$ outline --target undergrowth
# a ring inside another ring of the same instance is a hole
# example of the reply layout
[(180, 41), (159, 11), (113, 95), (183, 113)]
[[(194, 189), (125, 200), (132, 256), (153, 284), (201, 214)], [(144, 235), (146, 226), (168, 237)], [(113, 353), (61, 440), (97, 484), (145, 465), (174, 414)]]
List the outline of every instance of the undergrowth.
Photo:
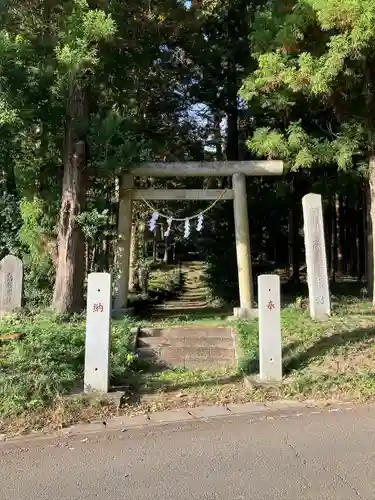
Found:
[[(369, 302), (352, 300), (339, 303), (332, 317), (324, 321), (312, 321), (307, 310), (301, 310), (293, 304), (281, 310), (283, 377), (283, 387), (280, 391), (279, 397), (310, 396), (312, 395), (322, 397), (334, 395), (341, 397), (346, 394), (368, 397), (375, 395), (375, 316), (372, 312)], [(243, 354), (240, 366), (245, 373), (250, 374), (259, 373), (259, 359), (258, 324), (257, 320), (239, 321), (236, 328)]]
[[(0, 334), (13, 333), (20, 333), (24, 335), (21, 341), (4, 342), (0, 347), (0, 417), (4, 418), (16, 415), (26, 410), (35, 410), (51, 403), (59, 396), (82, 386), (84, 366), (85, 323), (83, 317), (77, 316), (67, 319), (63, 317), (45, 313), (29, 316), (10, 315), (0, 321)], [(112, 331), (110, 357), (110, 375), (112, 383), (120, 383), (128, 371), (132, 369), (134, 359), (131, 353), (132, 348), (131, 321), (127, 319), (112, 322)]]

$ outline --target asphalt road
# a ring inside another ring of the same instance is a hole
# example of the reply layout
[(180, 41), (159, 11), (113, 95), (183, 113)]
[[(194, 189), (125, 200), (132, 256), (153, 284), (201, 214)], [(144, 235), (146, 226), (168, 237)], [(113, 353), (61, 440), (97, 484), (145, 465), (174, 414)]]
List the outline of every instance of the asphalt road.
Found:
[(236, 416), (197, 422), (110, 433), (56, 440), (45, 439), (14, 444), (0, 443), (0, 499), (5, 500), (76, 500), (81, 499), (120, 500), (282, 500), (318, 500), (322, 499), (347, 500), (375, 500), (375, 408), (368, 407), (349, 410), (292, 416), (254, 421), (253, 417)]

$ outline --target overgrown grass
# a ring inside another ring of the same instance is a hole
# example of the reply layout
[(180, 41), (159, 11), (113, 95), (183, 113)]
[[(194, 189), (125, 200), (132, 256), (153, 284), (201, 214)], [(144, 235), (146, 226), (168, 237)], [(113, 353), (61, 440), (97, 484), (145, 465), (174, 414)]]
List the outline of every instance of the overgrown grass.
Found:
[[(25, 316), (15, 315), (8, 316), (0, 321), (0, 334), (13, 333), (24, 333), (22, 340), (3, 343), (0, 347), (0, 418), (7, 418), (21, 413), (26, 410), (35, 410), (54, 402), (58, 396), (82, 387), (84, 364), (85, 323), (83, 317), (79, 316), (68, 319), (55, 315), (46, 313)], [(111, 379), (114, 384), (121, 382), (133, 363), (133, 358), (130, 354), (132, 349), (131, 320), (126, 319), (113, 322), (110, 357)]]
[(183, 285), (183, 277), (179, 269), (174, 266), (161, 264), (153, 268), (150, 273), (148, 285), (148, 293), (134, 293), (129, 295), (129, 305), (135, 309), (135, 312), (141, 315), (145, 314), (149, 308), (156, 304), (175, 297), (181, 289)]
[[(91, 420), (96, 417), (103, 418), (120, 413), (136, 413), (203, 404), (274, 400), (287, 398), (302, 399), (373, 399), (375, 392), (375, 319), (370, 302), (358, 300), (352, 297), (336, 305), (335, 314), (325, 322), (312, 321), (307, 311), (300, 308), (300, 301), (282, 309), (283, 362), (284, 380), (279, 387), (244, 387), (238, 370), (187, 371), (183, 370), (170, 370), (158, 373), (140, 372), (131, 353), (133, 339), (130, 331), (134, 323), (128, 319), (113, 322), (111, 352), (111, 381), (114, 386), (127, 385), (122, 402), (107, 400), (90, 400), (86, 398), (66, 399), (61, 396), (82, 387), (84, 355), (84, 317), (77, 316), (69, 319), (46, 313), (14, 315), (0, 321), (0, 333), (25, 333), (22, 340), (0, 345), (0, 432), (18, 432), (22, 428), (29, 430), (36, 427), (68, 425), (81, 420)], [(258, 373), (258, 320), (240, 321), (236, 325), (244, 355), (240, 368), (249, 373)], [(202, 322), (202, 318), (186, 316), (186, 322)], [(214, 314), (206, 318), (210, 327), (215, 321)]]
[[(370, 303), (352, 299), (337, 305), (334, 316), (322, 322), (311, 320), (307, 311), (303, 311), (292, 305), (283, 309), (281, 314), (282, 326), (282, 343), (284, 383), (279, 390), (272, 389), (264, 392), (270, 395), (273, 393), (279, 397), (292, 397), (296, 396), (307, 397), (369, 397), (375, 395), (375, 315), (372, 313)], [(259, 367), (258, 352), (258, 321), (239, 322), (237, 329), (244, 355), (243, 366), (248, 373), (256, 373)]]
[(181, 288), (182, 284), (182, 276), (177, 266), (161, 265), (151, 270), (149, 280), (149, 290), (157, 292), (164, 291), (172, 293), (177, 291)]

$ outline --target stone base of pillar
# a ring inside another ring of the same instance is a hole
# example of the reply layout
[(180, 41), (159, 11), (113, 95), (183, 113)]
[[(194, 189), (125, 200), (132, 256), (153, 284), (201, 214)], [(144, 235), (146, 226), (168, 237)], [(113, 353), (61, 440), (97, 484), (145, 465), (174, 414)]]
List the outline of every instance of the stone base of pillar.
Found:
[(266, 387), (269, 388), (273, 387), (275, 388), (279, 388), (284, 385), (282, 381), (270, 380), (264, 380), (260, 379), (259, 375), (250, 375), (244, 377), (244, 385), (246, 389), (250, 389)]
[(245, 319), (257, 319), (258, 317), (258, 309), (248, 309), (237, 307), (233, 309), (233, 316), (229, 317), (228, 319), (232, 320)]

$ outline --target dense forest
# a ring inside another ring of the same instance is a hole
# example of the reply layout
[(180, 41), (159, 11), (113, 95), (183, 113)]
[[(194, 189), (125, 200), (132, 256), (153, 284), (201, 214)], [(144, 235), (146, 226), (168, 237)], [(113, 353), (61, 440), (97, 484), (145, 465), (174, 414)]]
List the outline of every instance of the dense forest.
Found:
[[(311, 191), (322, 195), (330, 280), (345, 275), (367, 282), (370, 296), (374, 295), (372, 226), (375, 222), (375, 0), (270, 0), (207, 0), (186, 2), (177, 0), (66, 0), (3, 0), (0, 12), (0, 259), (9, 253), (22, 257), (25, 268), (25, 298), (30, 304), (51, 305), (56, 312), (71, 312), (83, 309), (86, 272), (109, 270), (115, 272), (115, 259), (119, 173), (144, 161), (186, 161), (280, 159), (285, 163), (285, 175), (280, 178), (248, 178), (248, 200), (253, 266), (288, 269), (290, 284), (297, 287), (304, 273), (302, 197)], [(201, 235), (192, 234), (188, 244), (196, 248), (207, 263), (209, 280), (214, 296), (235, 301), (237, 292), (232, 202), (221, 201), (207, 215)], [(141, 179), (136, 180), (142, 187), (229, 187), (231, 179)], [(165, 212), (179, 216), (195, 214), (208, 202), (164, 202), (156, 205)], [(151, 210), (141, 202), (135, 202), (134, 228), (147, 227)], [(175, 227), (168, 241), (184, 244), (183, 230)]]

